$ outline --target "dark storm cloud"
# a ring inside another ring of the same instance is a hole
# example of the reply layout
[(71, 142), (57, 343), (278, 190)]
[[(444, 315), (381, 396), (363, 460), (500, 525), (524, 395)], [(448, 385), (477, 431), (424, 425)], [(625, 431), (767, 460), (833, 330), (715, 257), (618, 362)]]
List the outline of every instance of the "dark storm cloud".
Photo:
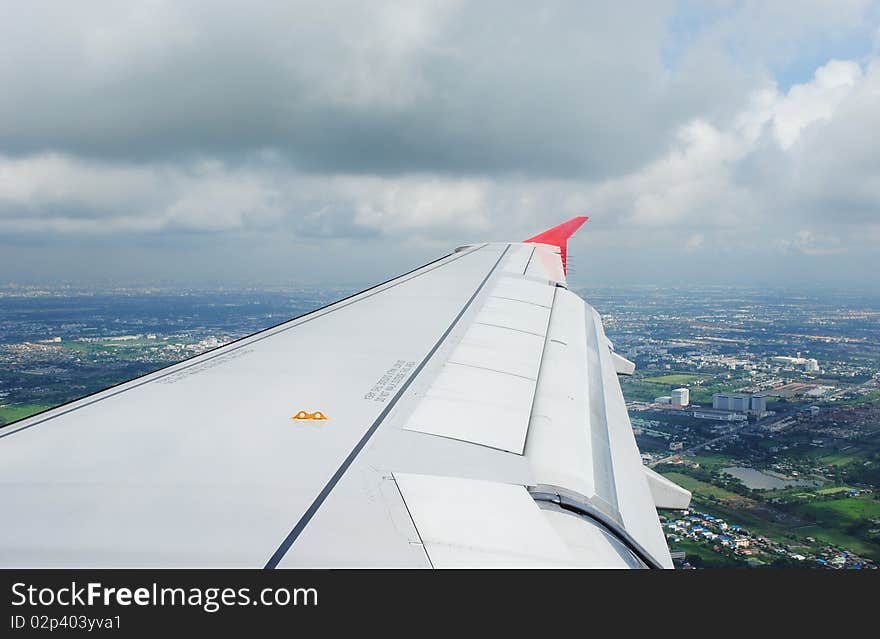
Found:
[(245, 154), (270, 147), (301, 168), (312, 171), (392, 174), (419, 171), (482, 174), (521, 172), (532, 175), (607, 175), (630, 169), (663, 151), (675, 126), (744, 90), (744, 78), (684, 65), (680, 71), (665, 68), (659, 51), (672, 13), (670, 3), (474, 3), (400, 4), (381, 7), (359, 3), (249, 3), (247, 11), (214, 3), (149, 3), (136, 6), (21, 3), (4, 8), (5, 36), (1, 44), (0, 81), (6, 95), (0, 103), (0, 150), (19, 155), (51, 150), (78, 155), (141, 161), (207, 155), (238, 161)]

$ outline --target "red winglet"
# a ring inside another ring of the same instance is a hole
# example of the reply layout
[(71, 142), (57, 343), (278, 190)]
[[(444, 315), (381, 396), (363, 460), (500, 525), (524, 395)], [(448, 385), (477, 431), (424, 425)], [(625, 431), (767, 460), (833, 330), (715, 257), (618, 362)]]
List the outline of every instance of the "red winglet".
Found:
[(561, 252), (561, 259), (564, 272), (566, 272), (567, 258), (567, 241), (589, 218), (586, 216), (577, 216), (559, 225), (523, 241), (527, 243), (539, 243), (557, 246)]

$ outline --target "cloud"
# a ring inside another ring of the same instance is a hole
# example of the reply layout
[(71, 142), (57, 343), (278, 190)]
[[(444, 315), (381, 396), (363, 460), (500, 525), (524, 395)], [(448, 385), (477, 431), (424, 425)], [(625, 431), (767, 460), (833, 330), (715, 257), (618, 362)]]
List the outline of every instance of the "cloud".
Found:
[(689, 237), (685, 243), (685, 251), (694, 251), (698, 250), (703, 247), (704, 242), (704, 238), (702, 234), (694, 234)]
[(861, 80), (862, 72), (857, 62), (832, 60), (817, 70), (813, 82), (795, 86), (782, 98), (775, 101), (772, 118), (775, 138), (783, 149), (788, 149), (799, 139), (804, 128), (812, 123), (829, 120), (837, 106)]
[[(880, 127), (880, 61), (875, 44), (879, 7), (869, 2), (711, 2), (601, 3), (387, 2), (370, 6), (352, 2), (255, 2), (245, 10), (233, 4), (155, 1), (124, 8), (116, 3), (7, 3), (0, 10), (5, 35), (0, 44), (0, 234), (23, 247), (35, 239), (74, 249), (88, 244), (95, 260), (102, 259), (96, 243), (147, 242), (161, 260), (165, 244), (211, 242), (261, 262), (266, 273), (284, 271), (285, 243), (326, 247), (343, 268), (356, 245), (369, 245), (384, 255), (401, 247), (424, 259), (461, 241), (524, 238), (572, 214), (587, 213), (593, 219), (575, 242), (599, 267), (625, 253), (632, 266), (661, 263), (692, 273), (694, 260), (703, 260), (702, 276), (724, 273), (726, 263), (710, 264), (714, 256), (749, 255), (752, 264), (773, 270), (802, 259), (820, 260), (827, 272), (846, 279), (849, 252), (864, 260), (877, 253), (880, 164), (871, 133)], [(39, 250), (24, 258), (10, 268), (22, 274)]]
[(811, 256), (831, 255), (839, 253), (842, 249), (839, 238), (819, 236), (814, 231), (808, 230), (799, 230), (790, 238), (780, 238), (776, 243), (781, 250), (791, 253), (798, 253)]
[[(0, 43), (0, 80), (7, 98), (0, 102), (0, 144), (7, 154), (27, 155), (51, 151), (95, 158), (147, 161), (206, 155), (230, 158), (272, 148), (303, 171), (363, 174), (394, 174), (429, 171), (486, 175), (509, 172), (550, 175), (606, 174), (633, 166), (663, 148), (670, 128), (695, 115), (721, 88), (710, 82), (708, 69), (690, 68), (672, 74), (664, 65), (658, 44), (666, 38), (671, 3), (622, 2), (614, 9), (602, 3), (559, 2), (542, 5), (523, 3), (514, 8), (503, 2), (388, 2), (369, 7), (357, 2), (302, 3), (254, 2), (247, 9), (211, 2), (176, 3), (155, 1), (129, 11), (113, 3), (88, 3), (74, 7), (40, 2), (5, 5), (4, 23), (12, 26)], [(728, 77), (728, 96), (743, 87)]]
[(443, 235), (449, 227), (480, 232), (488, 230), (487, 181), (476, 179), (454, 179), (432, 175), (412, 175), (393, 177), (337, 174), (328, 176), (296, 171), (271, 156), (234, 166), (217, 161), (204, 161), (187, 164), (126, 164), (77, 160), (70, 156), (47, 154), (22, 158), (0, 156), (0, 230), (69, 233), (159, 232), (180, 230), (210, 232), (286, 227), (291, 236), (333, 236), (380, 232), (394, 236), (421, 232)]

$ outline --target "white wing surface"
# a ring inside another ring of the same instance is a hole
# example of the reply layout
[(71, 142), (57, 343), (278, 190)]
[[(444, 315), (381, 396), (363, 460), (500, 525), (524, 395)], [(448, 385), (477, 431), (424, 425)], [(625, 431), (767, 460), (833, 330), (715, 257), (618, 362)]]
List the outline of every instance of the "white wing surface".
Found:
[(565, 286), (565, 240), (586, 218), (578, 218), (526, 242), (474, 244), (400, 277), (309, 314), (167, 368), (0, 429), (0, 565), (8, 567), (672, 567), (655, 508), (655, 497), (683, 507), (690, 495), (645, 476), (617, 379), (621, 358), (613, 354), (597, 313)]

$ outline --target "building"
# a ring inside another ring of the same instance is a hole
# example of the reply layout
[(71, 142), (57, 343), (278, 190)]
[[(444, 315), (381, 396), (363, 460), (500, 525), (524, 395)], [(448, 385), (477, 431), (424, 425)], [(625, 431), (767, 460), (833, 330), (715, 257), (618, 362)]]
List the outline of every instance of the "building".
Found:
[(770, 359), (774, 363), (785, 365), (800, 367), (805, 372), (818, 372), (820, 368), (817, 360), (812, 358), (780, 356), (775, 356)]
[(740, 411), (745, 412), (749, 410), (751, 397), (747, 394), (717, 393), (713, 395), (713, 409), (718, 410)]
[(766, 396), (760, 395), (753, 395), (750, 400), (750, 411), (756, 414), (761, 415), (767, 412), (766, 404), (767, 406)]
[(654, 398), (654, 402), (656, 404), (672, 404), (672, 397), (670, 396), (662, 396)]
[(728, 393), (717, 393), (713, 395), (713, 401), (712, 408), (715, 410), (727, 411), (746, 412), (758, 415), (763, 417), (767, 412), (766, 403), (766, 396), (762, 395), (736, 394)]
[(669, 444), (669, 450), (674, 451), (683, 449), (683, 442), (681, 441), (674, 441)]
[(684, 407), (689, 405), (689, 388), (679, 388), (671, 391), (671, 405), (678, 407)]
[(693, 418), (720, 421), (727, 421), (731, 422), (738, 421), (744, 421), (748, 419), (745, 414), (723, 410), (718, 410), (703, 409), (693, 411)]

